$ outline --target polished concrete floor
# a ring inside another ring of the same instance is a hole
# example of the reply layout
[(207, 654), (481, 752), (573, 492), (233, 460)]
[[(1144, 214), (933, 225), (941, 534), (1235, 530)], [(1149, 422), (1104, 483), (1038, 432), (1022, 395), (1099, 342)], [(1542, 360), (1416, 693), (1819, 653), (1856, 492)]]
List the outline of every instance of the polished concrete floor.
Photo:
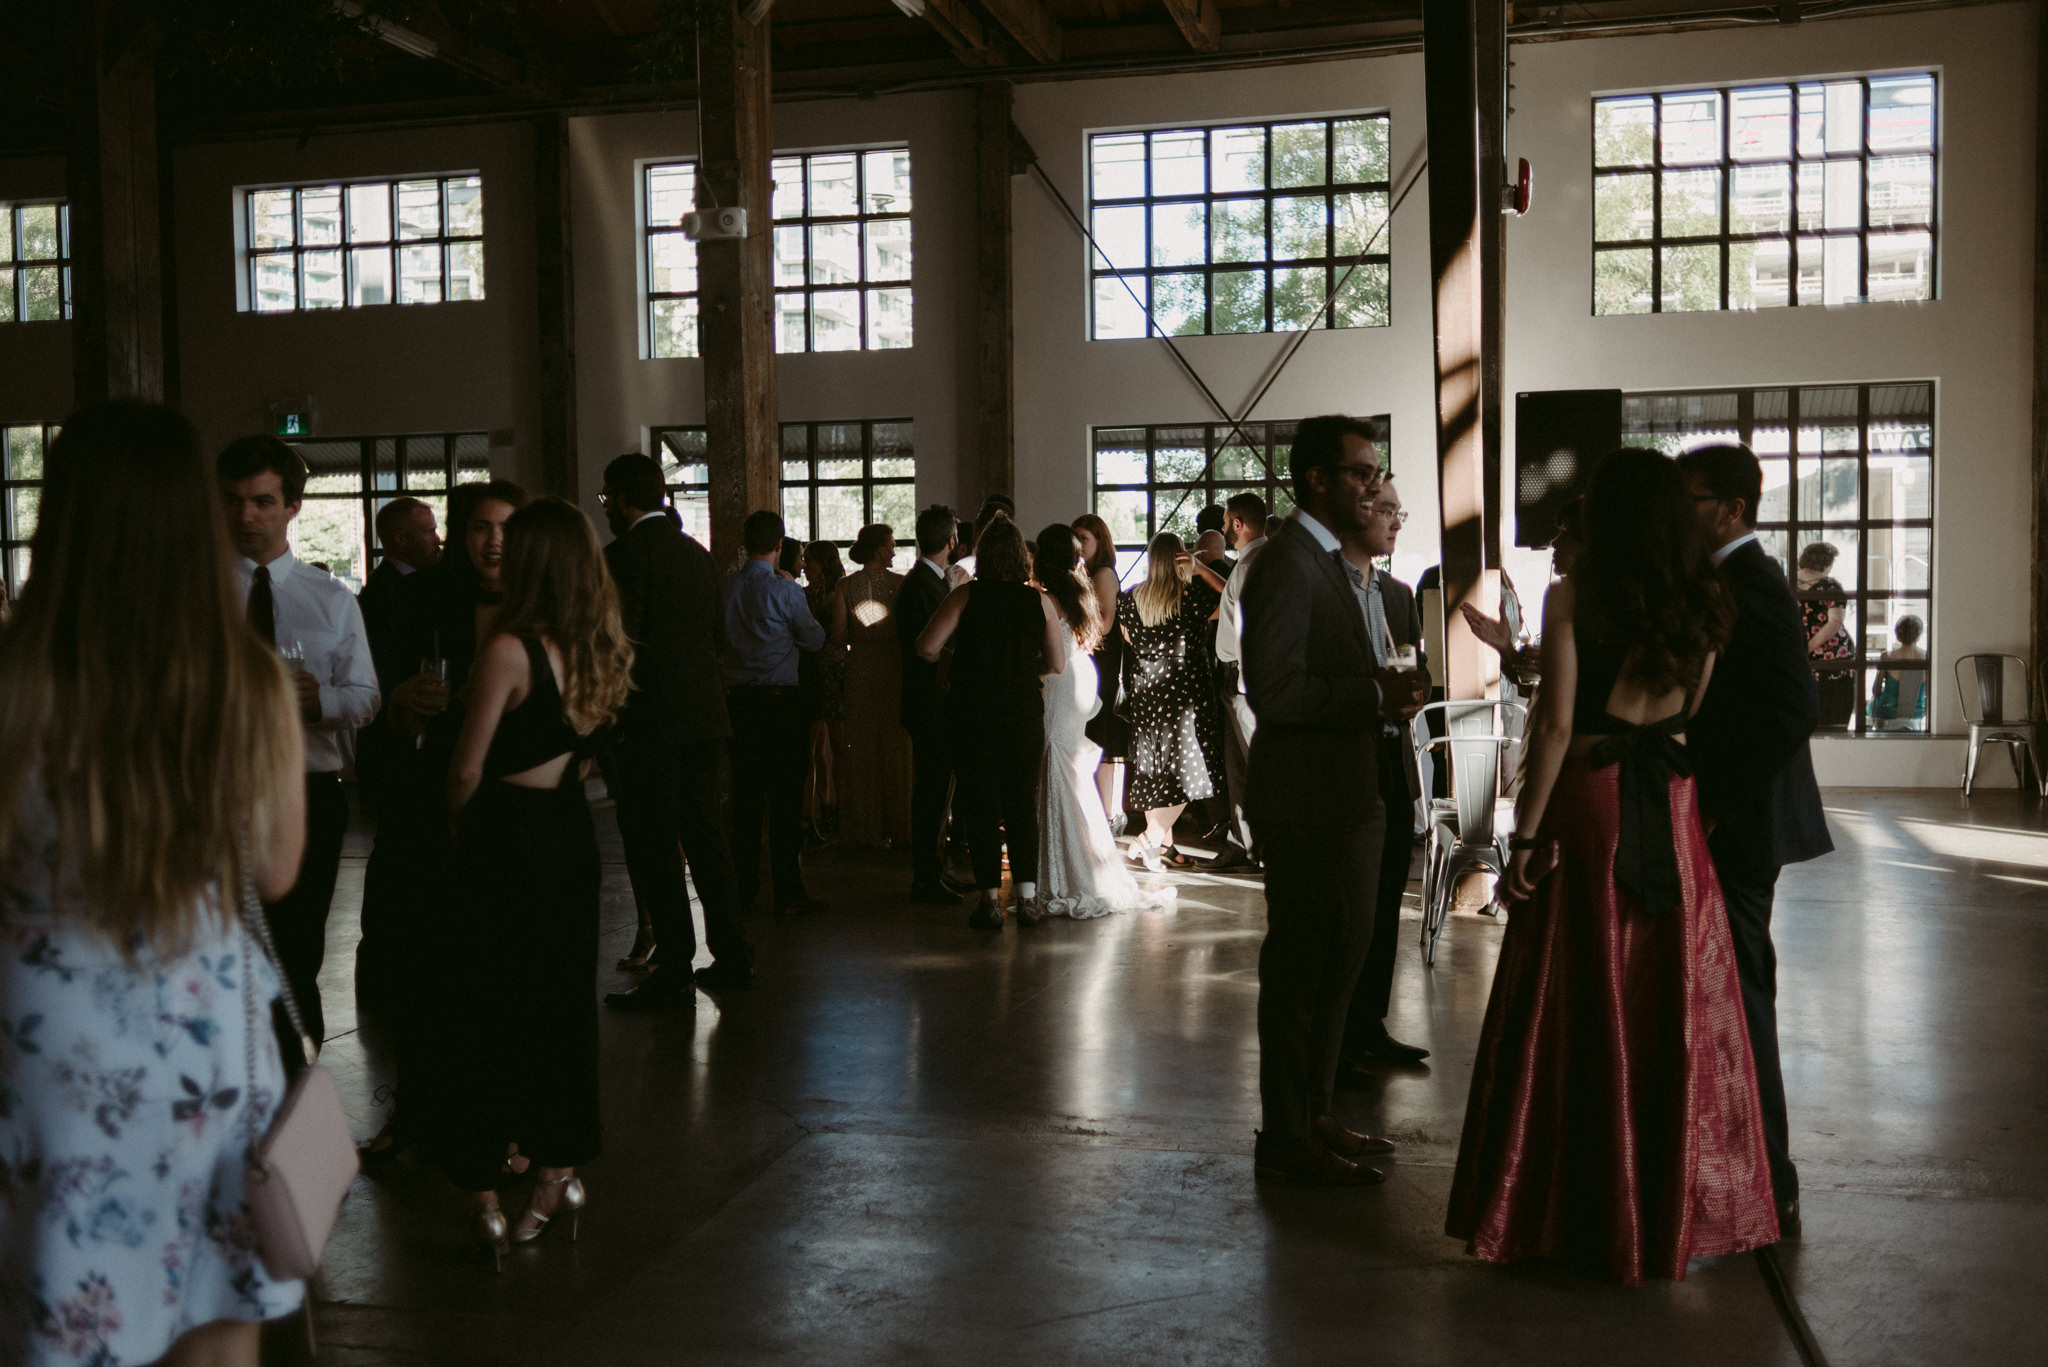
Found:
[[(894, 856), (825, 850), (810, 867), (832, 910), (804, 919), (757, 917), (759, 985), (676, 1016), (603, 1019), (606, 1154), (586, 1169), (591, 1202), (578, 1244), (555, 1234), (510, 1256), (502, 1277), (465, 1253), (462, 1198), (409, 1155), (356, 1188), (319, 1280), (319, 1361), (334, 1364), (1176, 1363), (1797, 1364), (1802, 1359), (1752, 1257), (1699, 1266), (1685, 1283), (1622, 1291), (1545, 1266), (1502, 1269), (1475, 1263), (1440, 1232), (1471, 1063), (1502, 927), (1478, 916), (1454, 916), (1434, 970), (1420, 963), (1412, 905), (1404, 929), (1391, 1028), (1435, 1050), (1431, 1068), (1388, 1073), (1340, 1103), (1349, 1119), (1401, 1143), (1384, 1187), (1347, 1193), (1255, 1187), (1248, 1158), (1256, 1115), (1255, 963), (1264, 915), (1256, 881), (1188, 876), (1177, 911), (990, 934), (964, 929), (964, 914), (899, 902), (906, 872)], [(2048, 1337), (2040, 1256), (2048, 1232), (2048, 815), (2015, 792), (1830, 791), (1838, 854), (1785, 874), (1778, 903), (1783, 1045), (1807, 1231), (1781, 1261), (1827, 1360), (1837, 1366), (2042, 1362)], [(361, 1135), (376, 1129), (389, 1055), (350, 1001), (362, 845), (353, 841), (329, 941), (329, 1052)], [(607, 843), (605, 965), (626, 951), (634, 917), (607, 810), (600, 807)]]

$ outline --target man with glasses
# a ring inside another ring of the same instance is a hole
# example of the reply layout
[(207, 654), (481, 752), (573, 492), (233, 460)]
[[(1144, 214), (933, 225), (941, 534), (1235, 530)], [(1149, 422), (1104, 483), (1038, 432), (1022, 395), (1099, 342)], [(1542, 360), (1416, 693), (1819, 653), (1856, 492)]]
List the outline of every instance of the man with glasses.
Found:
[(1242, 669), (1255, 719), (1245, 805), (1265, 857), (1268, 932), (1260, 952), (1258, 1022), (1263, 1125), (1255, 1140), (1255, 1177), (1309, 1185), (1360, 1186), (1383, 1180), (1364, 1160), (1393, 1151), (1391, 1143), (1343, 1127), (1330, 1113), (1341, 1044), (1353, 986), (1368, 953), (1386, 815), (1377, 780), (1383, 719), (1398, 721), (1419, 702), (1418, 675), (1378, 667), (1362, 601), (1363, 576), (1343, 558), (1343, 538), (1361, 531), (1382, 487), (1375, 426), (1359, 418), (1331, 415), (1301, 421), (1290, 454), (1296, 511), (1278, 522), (1247, 576), (1242, 599)]

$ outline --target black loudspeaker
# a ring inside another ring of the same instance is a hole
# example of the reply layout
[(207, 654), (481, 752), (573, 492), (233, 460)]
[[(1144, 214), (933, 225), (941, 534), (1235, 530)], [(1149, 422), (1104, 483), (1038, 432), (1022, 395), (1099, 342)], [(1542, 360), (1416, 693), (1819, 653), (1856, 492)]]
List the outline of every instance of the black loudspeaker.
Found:
[(1516, 395), (1516, 513), (1515, 544), (1526, 548), (1547, 545), (1555, 534), (1557, 510), (1583, 493), (1598, 461), (1621, 444), (1622, 390), (1529, 391)]

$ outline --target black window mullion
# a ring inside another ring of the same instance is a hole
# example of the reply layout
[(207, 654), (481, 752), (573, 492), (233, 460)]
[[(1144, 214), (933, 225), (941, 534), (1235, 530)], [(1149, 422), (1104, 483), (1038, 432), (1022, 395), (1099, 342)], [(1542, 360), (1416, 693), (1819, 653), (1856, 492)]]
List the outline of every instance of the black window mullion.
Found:
[(1662, 193), (1664, 168), (1661, 137), (1662, 131), (1664, 96), (1659, 94), (1653, 101), (1652, 142), (1652, 165), (1653, 215), (1651, 247), (1651, 271), (1652, 313), (1661, 313), (1663, 309), (1662, 265), (1663, 219)]

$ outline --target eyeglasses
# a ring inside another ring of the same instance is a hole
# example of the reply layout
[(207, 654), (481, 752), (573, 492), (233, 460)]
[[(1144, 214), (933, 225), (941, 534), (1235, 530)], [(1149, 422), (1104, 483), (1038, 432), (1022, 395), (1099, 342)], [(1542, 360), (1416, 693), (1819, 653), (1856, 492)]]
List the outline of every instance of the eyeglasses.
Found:
[(1384, 519), (1392, 526), (1397, 528), (1403, 526), (1409, 520), (1410, 516), (1405, 510), (1383, 506), (1376, 506), (1371, 510), (1373, 514)]
[(1373, 484), (1382, 478), (1382, 469), (1376, 464), (1361, 464), (1346, 462), (1339, 462), (1330, 467), (1333, 471), (1356, 476), (1362, 483)]

